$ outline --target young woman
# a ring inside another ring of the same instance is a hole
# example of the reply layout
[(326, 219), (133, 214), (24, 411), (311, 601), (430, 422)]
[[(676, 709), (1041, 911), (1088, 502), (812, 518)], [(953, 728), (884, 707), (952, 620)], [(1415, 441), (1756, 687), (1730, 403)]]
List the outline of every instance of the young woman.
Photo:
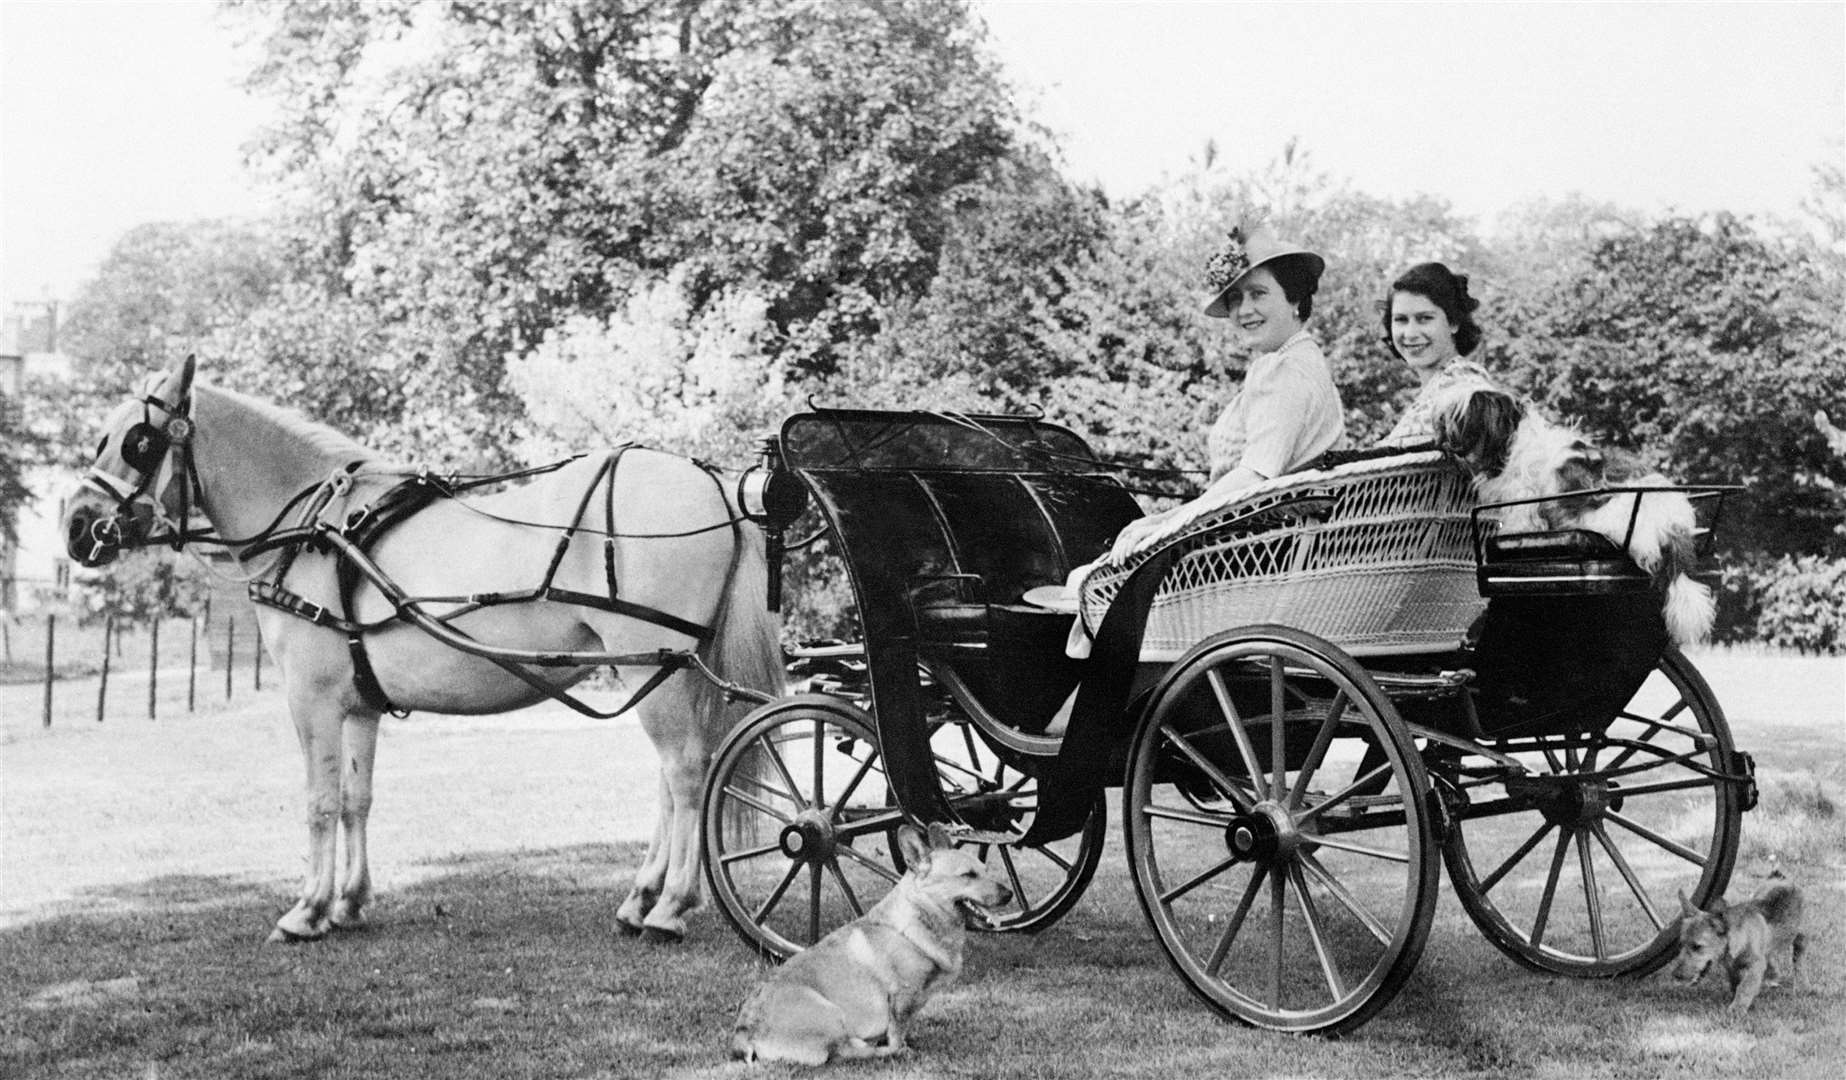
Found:
[(1408, 365), (1419, 384), (1418, 393), (1394, 427), (1377, 445), (1388, 447), (1419, 445), (1433, 440), (1433, 406), (1445, 392), (1459, 387), (1496, 388), (1492, 379), (1481, 365), (1464, 358), (1476, 348), (1482, 334), (1472, 315), (1480, 303), (1468, 294), (1468, 279), (1436, 261), (1413, 266), (1394, 282), (1386, 299), (1380, 302), (1387, 346)]
[(1328, 360), (1305, 327), (1326, 261), (1320, 255), (1279, 241), (1265, 231), (1232, 231), (1229, 245), (1207, 262), (1206, 279), (1215, 296), (1205, 308), (1206, 315), (1229, 320), (1255, 358), (1249, 363), (1243, 384), (1208, 434), (1212, 482), (1202, 494), (1176, 508), (1132, 522), (1118, 535), (1106, 561), (1119, 562), (1176, 534), (1205, 515), (1230, 503), (1241, 490), (1296, 469), (1345, 443), (1343, 405)]

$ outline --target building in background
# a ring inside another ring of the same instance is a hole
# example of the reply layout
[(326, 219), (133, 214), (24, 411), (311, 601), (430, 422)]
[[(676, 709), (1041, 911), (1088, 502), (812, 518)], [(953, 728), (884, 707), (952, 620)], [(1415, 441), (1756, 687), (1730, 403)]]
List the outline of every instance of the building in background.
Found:
[[(0, 613), (20, 614), (63, 598), (69, 588), (71, 567), (58, 528), (69, 478), (56, 468), (38, 467), (27, 472), (26, 482), (34, 497), (12, 521), (15, 539), (9, 542), (0, 533)], [(56, 301), (18, 303), (0, 319), (0, 389), (11, 403), (19, 403), (29, 382), (40, 379), (69, 380), (71, 372), (70, 359), (57, 351), (57, 305)]]

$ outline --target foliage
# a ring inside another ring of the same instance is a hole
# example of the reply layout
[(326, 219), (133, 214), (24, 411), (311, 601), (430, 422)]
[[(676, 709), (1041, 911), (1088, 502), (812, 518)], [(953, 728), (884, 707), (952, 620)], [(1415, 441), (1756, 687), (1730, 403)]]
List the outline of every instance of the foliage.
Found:
[(94, 277), (85, 283), (70, 307), (61, 336), (61, 346), (77, 360), (76, 381), (66, 405), (87, 416), (112, 406), (119, 397), (140, 386), (144, 376), (187, 354), (197, 353), (208, 362), (280, 288), (289, 272), (279, 240), (270, 225), (227, 220), (205, 220), (186, 223), (152, 223), (131, 229), (114, 244)]
[(633, 442), (713, 461), (748, 462), (757, 439), (792, 407), (780, 369), (763, 361), (761, 340), (771, 332), (763, 299), (750, 293), (724, 294), (695, 315), (679, 280), (662, 280), (634, 294), (621, 310), (604, 319), (576, 315), (548, 333), (536, 348), (508, 365), (508, 383), (525, 407), (520, 456), (530, 462), (554, 459), (581, 448)]
[(1235, 171), (1210, 148), (1197, 169), (1139, 200), (1105, 210), (1105, 237), (1069, 266), (1064, 294), (1035, 311), (1036, 324), (1063, 377), (1041, 383), (1029, 399), (1093, 437), (1104, 451), (1159, 468), (1199, 470), (1205, 462), (1205, 432), (1235, 389), (1236, 373), (1251, 359), (1218, 322), (1203, 317), (1199, 268), (1232, 226), (1260, 216), (1280, 236), (1326, 254), (1330, 264), (1315, 298), (1311, 329), (1329, 355), (1347, 408), (1349, 435), (1362, 446), (1384, 433), (1410, 395), (1413, 383), (1403, 365), (1384, 347), (1375, 304), (1392, 278), (1413, 262), (1441, 258), (1462, 269), (1481, 258), (1481, 244), (1444, 201), (1432, 199), (1384, 200), (1358, 193), (1316, 171), (1309, 154), (1290, 143), (1278, 157), (1257, 168)]
[(1846, 653), (1846, 560), (1809, 556), (1735, 557), (1724, 566), (1717, 593), (1718, 617), (1712, 637), (1722, 643), (1754, 642), (1809, 652), (1835, 654)]
[(1767, 644), (1817, 653), (1846, 654), (1846, 560), (1827, 560), (1812, 556), (1781, 559), (1762, 589), (1756, 639)]
[(671, 4), (560, 2), (418, 4), (290, 3), (242, 5), (264, 51), (252, 83), (277, 97), (284, 120), (264, 146), (265, 161), (294, 186), (295, 234), (326, 300), (349, 299), (365, 314), (392, 410), (362, 409), (361, 423), (394, 424), (413, 411), (412, 427), (439, 429), (457, 413), (480, 418), (475, 441), (491, 449), (519, 422), (519, 401), (501, 379), (507, 361), (608, 320), (671, 273), (688, 297), (690, 319), (745, 293), (761, 299), (768, 327), (759, 364), (780, 364), (789, 378), (835, 372), (852, 344), (877, 331), (883, 309), (927, 288), (958, 205), (1010, 151), (1009, 107), (963, 4), (693, 1)]
[(32, 500), (34, 493), (28, 482), (28, 471), (47, 460), (53, 451), (53, 444), (47, 436), (36, 429), (27, 412), (28, 402), (37, 398), (23, 393), (17, 398), (0, 389), (0, 545), (15, 540), (15, 525), (17, 512)]
[(119, 560), (102, 569), (81, 572), (78, 583), (78, 616), (86, 623), (100, 620), (106, 615), (121, 620), (144, 622), (155, 617), (188, 617), (203, 613), (208, 603), (211, 582), (206, 571), (196, 561), (163, 549), (137, 549), (126, 552)]
[(1726, 213), (1700, 219), (1670, 218), (1606, 238), (1595, 246), (1584, 274), (1557, 281), (1539, 298), (1519, 336), (1494, 349), (1498, 365), (1538, 399), (1580, 420), (1592, 434), (1611, 445), (1640, 452), (1683, 482), (1738, 482), (1750, 488), (1727, 512), (1727, 540), (1743, 550), (1814, 552), (1827, 550), (1835, 517), (1828, 485), (1846, 478), (1846, 469), (1810, 419), (1818, 408), (1846, 399), (1846, 316), (1807, 244), (1766, 238), (1751, 224)]

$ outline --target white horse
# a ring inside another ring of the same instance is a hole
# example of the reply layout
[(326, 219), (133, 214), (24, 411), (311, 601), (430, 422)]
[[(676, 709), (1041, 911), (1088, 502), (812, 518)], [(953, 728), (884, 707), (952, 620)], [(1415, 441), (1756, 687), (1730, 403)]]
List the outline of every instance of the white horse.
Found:
[[(72, 556), (86, 565), (105, 564), (124, 546), (223, 542), (282, 607), (258, 607), (262, 638), (280, 670), (306, 769), (309, 858), (298, 902), (276, 922), (270, 941), (305, 941), (361, 924), (372, 893), (366, 836), (381, 708), (484, 715), (529, 706), (603, 666), (614, 667), (626, 687), (640, 687), (666, 672), (638, 709), (661, 762), (658, 817), (651, 845), (615, 918), (622, 930), (669, 942), (684, 937), (686, 913), (699, 905), (700, 811), (708, 759), (745, 702), (766, 700), (783, 682), (777, 622), (767, 608), (763, 535), (740, 516), (727, 483), (688, 459), (642, 449), (585, 457), (489, 495), (435, 499), (369, 539), (357, 536), (381, 495), (411, 476), (331, 429), (243, 395), (194, 382), (190, 356), (113, 414), (83, 487), (70, 501), (64, 522)], [(195, 505), (214, 527), (207, 535), (186, 527)]]

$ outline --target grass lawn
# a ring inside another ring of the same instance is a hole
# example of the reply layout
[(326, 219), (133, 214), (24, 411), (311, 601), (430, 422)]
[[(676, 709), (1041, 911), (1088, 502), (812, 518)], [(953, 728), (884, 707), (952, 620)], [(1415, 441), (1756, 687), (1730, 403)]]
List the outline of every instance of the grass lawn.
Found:
[[(478, 720), (418, 717), (385, 725), (372, 841), (379, 896), (372, 929), (300, 948), (263, 945), (270, 923), (289, 904), (304, 854), (295, 735), (273, 692), (195, 716), (39, 728), (35, 713), (0, 697), (0, 1077), (775, 1077), (805, 1070), (743, 1069), (723, 1056), (736, 1006), (764, 970), (719, 918), (702, 914), (684, 946), (646, 946), (613, 934), (612, 915), (652, 820), (653, 754), (632, 721), (587, 722), (553, 709)], [(1170, 970), (1144, 921), (1114, 832), (1097, 878), (1073, 913), (1038, 936), (977, 936), (963, 982), (927, 1007), (912, 1036), (913, 1053), (895, 1062), (840, 1067), (858, 1077), (1529, 1076), (1835, 1077), (1846, 1067), (1846, 971), (1836, 927), (1846, 908), (1846, 661), (1717, 653), (1696, 657), (1728, 713), (1740, 747), (1756, 754), (1764, 801), (1748, 816), (1732, 896), (1751, 892), (1776, 867), (1807, 888), (1810, 943), (1803, 986), (1768, 990), (1744, 1020), (1727, 1019), (1718, 985), (1684, 989), (1657, 978), (1588, 982), (1537, 975), (1509, 961), (1476, 932), (1445, 883), (1428, 949), (1402, 995), (1353, 1037), (1335, 1041), (1267, 1035), (1217, 1020)]]

